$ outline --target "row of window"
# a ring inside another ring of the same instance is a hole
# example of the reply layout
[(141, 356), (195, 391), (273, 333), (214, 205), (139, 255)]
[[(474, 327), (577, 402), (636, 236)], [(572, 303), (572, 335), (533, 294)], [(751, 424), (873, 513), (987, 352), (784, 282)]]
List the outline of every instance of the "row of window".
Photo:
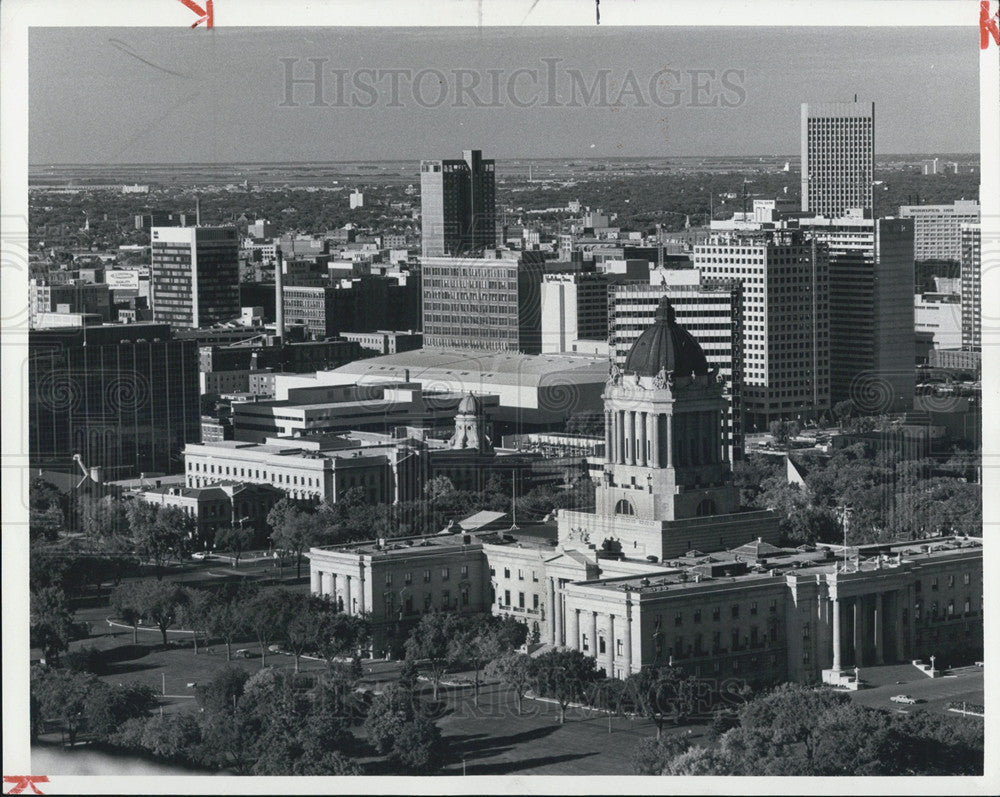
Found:
[[(403, 581), (404, 585), (408, 585), (412, 584), (413, 578), (413, 571), (406, 571), (403, 575)], [(432, 569), (424, 569), (422, 574), (424, 583), (430, 583), (432, 575)], [(443, 567), (441, 570), (441, 581), (447, 581), (450, 577), (450, 567)], [(385, 586), (393, 586), (393, 575), (390, 571), (385, 574)], [(469, 570), (467, 565), (460, 566), (460, 576), (464, 579), (468, 577)]]

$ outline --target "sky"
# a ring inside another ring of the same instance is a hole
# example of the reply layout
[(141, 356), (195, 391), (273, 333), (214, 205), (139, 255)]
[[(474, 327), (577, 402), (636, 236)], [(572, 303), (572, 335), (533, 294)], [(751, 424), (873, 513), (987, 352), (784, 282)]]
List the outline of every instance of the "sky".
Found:
[(875, 102), (875, 153), (973, 153), (979, 150), (978, 51), (974, 28), (593, 28), (212, 28), (32, 28), (29, 40), (29, 159), (31, 164), (341, 161), (453, 157), (461, 149), (478, 148), (492, 158), (670, 157), (704, 155), (797, 155), (800, 150), (800, 103), (857, 99)]

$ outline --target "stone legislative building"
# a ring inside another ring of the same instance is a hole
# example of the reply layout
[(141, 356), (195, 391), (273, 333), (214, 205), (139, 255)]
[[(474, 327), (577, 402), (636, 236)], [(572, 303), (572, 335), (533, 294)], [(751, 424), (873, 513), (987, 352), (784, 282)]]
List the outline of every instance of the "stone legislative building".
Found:
[[(983, 645), (982, 539), (949, 537), (851, 548), (828, 545), (779, 547), (777, 520), (770, 511), (742, 510), (720, 439), (726, 408), (721, 385), (696, 341), (677, 323), (668, 301), (661, 303), (654, 324), (635, 341), (620, 371), (612, 366), (604, 393), (606, 464), (595, 490), (595, 512), (559, 510), (550, 538), (513, 527), (505, 534), (444, 533), (420, 540), (394, 540), (310, 550), (314, 592), (344, 600), (345, 611), (368, 611), (375, 630), (375, 656), (409, 631), (404, 621), (430, 610), (475, 612), (491, 606), (494, 614), (516, 617), (527, 625), (535, 651), (564, 646), (591, 655), (609, 676), (623, 678), (646, 667), (673, 664), (698, 677), (743, 680), (758, 685), (792, 681), (857, 687), (858, 668), (935, 657), (944, 665), (981, 658)], [(473, 412), (457, 426), (474, 436)]]

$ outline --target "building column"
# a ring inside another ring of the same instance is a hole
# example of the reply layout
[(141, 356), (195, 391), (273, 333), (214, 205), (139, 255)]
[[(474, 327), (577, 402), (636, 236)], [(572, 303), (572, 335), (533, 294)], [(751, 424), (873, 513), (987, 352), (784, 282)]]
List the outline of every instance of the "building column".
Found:
[(633, 411), (625, 411), (624, 416), (625, 442), (624, 447), (624, 460), (626, 464), (634, 464), (636, 455), (635, 446), (635, 415)]
[(563, 627), (564, 616), (561, 591), (555, 582), (553, 585), (554, 592), (553, 593), (554, 597), (553, 616), (555, 629), (554, 644), (558, 646), (563, 645), (564, 632)]
[(604, 414), (605, 420), (605, 456), (606, 462), (612, 462), (612, 417), (610, 411), (606, 410)]
[(547, 578), (547, 601), (546, 605), (548, 613), (548, 642), (552, 645), (556, 645), (556, 622), (555, 591), (552, 578)]
[(667, 467), (671, 467), (674, 463), (673, 446), (673, 439), (674, 435), (672, 425), (672, 415), (664, 415), (664, 456), (665, 460), (662, 464)]
[(311, 595), (322, 595), (322, 573), (316, 569), (312, 569), (311, 574)]
[[(906, 661), (907, 657), (906, 642), (906, 629), (904, 629), (902, 611), (907, 605), (907, 594), (906, 590), (900, 589), (892, 592), (893, 600), (893, 618), (894, 625), (893, 632), (895, 636), (895, 653), (897, 661)], [(908, 619), (912, 614), (912, 605), (907, 612)]]
[(574, 609), (567, 613), (567, 621), (568, 625), (565, 643), (568, 648), (575, 650), (580, 650), (579, 617), (579, 609)]
[(651, 451), (651, 461), (652, 467), (656, 468), (660, 467), (659, 434), (659, 424), (660, 414), (654, 413), (649, 416), (649, 435)]
[(353, 614), (352, 607), (352, 576), (347, 574), (345, 583), (344, 606), (345, 613), (349, 615)]
[(639, 423), (638, 424), (639, 428), (637, 432), (637, 446), (639, 450), (638, 465), (646, 466), (648, 462), (650, 448), (647, 421), (647, 412), (638, 412), (637, 414)]
[(626, 678), (632, 674), (632, 618), (631, 603), (626, 603), (626, 615), (624, 643), (624, 669)]
[(620, 464), (624, 464), (625, 460), (625, 412), (620, 410), (615, 412), (616, 422), (616, 463)]
[(599, 655), (597, 637), (597, 613), (593, 611), (590, 612), (589, 623), (590, 641), (591, 653), (597, 662)]
[(615, 616), (609, 613), (609, 621), (607, 645), (608, 649), (607, 662), (607, 677), (611, 678), (615, 677), (615, 671), (614, 667), (615, 657), (615, 632), (614, 628)]
[(852, 599), (853, 611), (853, 632), (854, 664), (856, 668), (862, 666), (862, 644), (863, 638), (861, 633), (862, 615), (861, 596), (856, 596)]
[(833, 655), (832, 670), (839, 672), (842, 668), (842, 660), (841, 639), (842, 635), (841, 616), (841, 604), (839, 600), (835, 598), (832, 601), (832, 629)]
[(333, 594), (336, 575), (333, 573), (328, 572), (322, 574), (319, 594), (324, 596)]
[(358, 597), (358, 614), (364, 614), (366, 610), (365, 593), (365, 578), (364, 565), (361, 564), (359, 572)]
[(875, 664), (881, 666), (884, 662), (883, 639), (883, 625), (884, 619), (883, 612), (884, 608), (883, 595), (881, 592), (876, 594), (875, 601), (874, 618), (874, 622)]

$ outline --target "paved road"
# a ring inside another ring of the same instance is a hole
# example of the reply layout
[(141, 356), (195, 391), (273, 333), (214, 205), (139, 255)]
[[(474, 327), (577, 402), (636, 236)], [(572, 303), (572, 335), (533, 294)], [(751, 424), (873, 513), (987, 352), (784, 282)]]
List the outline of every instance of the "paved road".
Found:
[[(862, 679), (873, 683), (872, 687), (849, 693), (853, 700), (864, 706), (910, 712), (917, 710), (925, 710), (944, 713), (950, 716), (960, 716), (947, 711), (950, 701), (965, 701), (982, 704), (984, 700), (983, 668), (977, 667), (968, 667), (951, 670), (947, 676), (931, 679), (912, 665), (895, 665), (891, 667), (863, 669), (861, 675)], [(925, 702), (914, 705), (904, 705), (891, 702), (889, 698), (899, 694), (906, 694)], [(897, 684), (896, 680), (903, 680), (903, 684)]]

